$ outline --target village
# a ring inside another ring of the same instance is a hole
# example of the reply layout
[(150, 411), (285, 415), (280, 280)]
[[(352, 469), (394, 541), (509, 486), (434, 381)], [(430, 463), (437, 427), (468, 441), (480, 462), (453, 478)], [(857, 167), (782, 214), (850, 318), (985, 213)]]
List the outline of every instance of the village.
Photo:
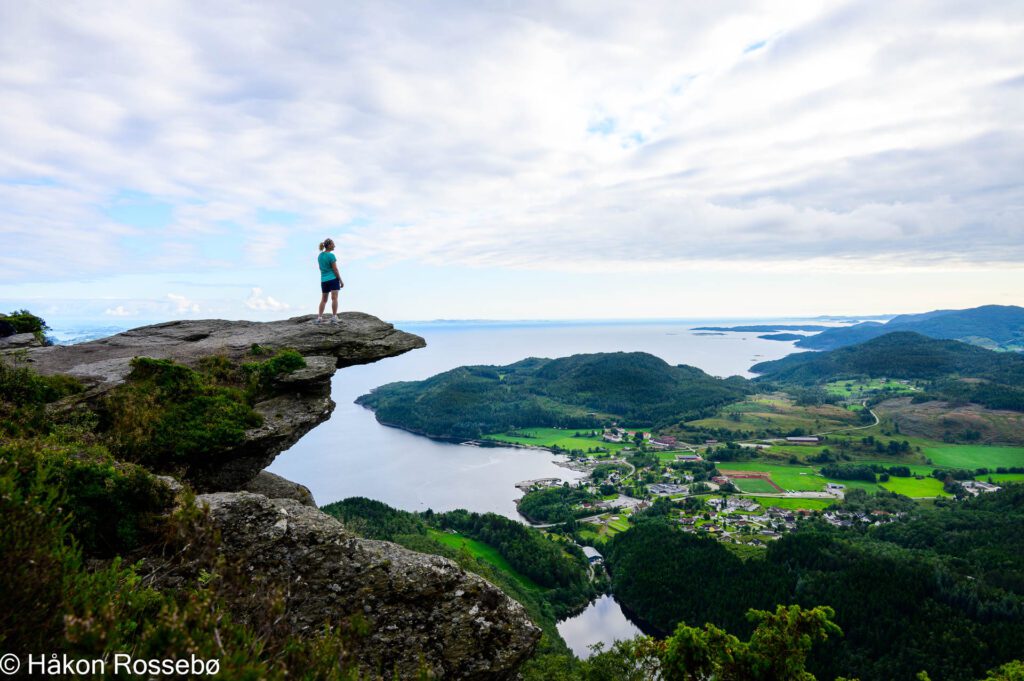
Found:
[[(569, 458), (565, 465), (588, 476), (573, 487), (587, 494), (586, 500), (572, 506), (581, 537), (601, 541), (628, 529), (638, 515), (650, 512), (655, 505), (685, 532), (713, 537), (722, 542), (760, 547), (795, 529), (800, 522), (816, 517), (836, 527), (879, 525), (896, 520), (900, 515), (884, 511), (846, 511), (841, 506), (849, 485), (792, 466), (788, 480), (775, 471), (786, 486), (775, 481), (772, 470), (747, 470), (751, 466), (717, 459), (726, 446), (710, 438), (700, 445), (640, 430), (614, 426), (573, 436), (595, 443), (586, 450), (562, 450)], [(568, 484), (557, 478), (521, 481), (517, 486), (525, 493)], [(807, 447), (821, 444), (818, 436), (793, 436), (779, 439), (784, 447)], [(964, 481), (964, 492), (973, 495), (999, 490), (996, 485), (979, 481)], [(771, 443), (743, 443), (760, 450), (771, 448)], [(548, 527), (556, 523), (537, 523), (537, 527)], [(608, 448), (596, 445), (598, 437)]]

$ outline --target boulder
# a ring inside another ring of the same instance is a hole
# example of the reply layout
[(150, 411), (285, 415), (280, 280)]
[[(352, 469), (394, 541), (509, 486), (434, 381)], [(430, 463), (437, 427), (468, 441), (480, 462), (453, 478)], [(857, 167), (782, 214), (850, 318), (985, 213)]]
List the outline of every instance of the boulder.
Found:
[(36, 348), (40, 348), (44, 346), (44, 342), (40, 341), (34, 333), (16, 333), (4, 337), (0, 337), (0, 353)]
[(310, 490), (305, 486), (264, 470), (259, 473), (256, 477), (243, 486), (242, 490), (265, 496), (271, 499), (289, 499), (297, 501), (305, 506), (317, 508), (314, 498)]
[(243, 619), (264, 601), (259, 597), (269, 589), (280, 589), (285, 595), (285, 617), (293, 633), (316, 632), (328, 621), (336, 625), (357, 618), (366, 624), (366, 633), (355, 640), (351, 653), (365, 672), (393, 670), (397, 678), (416, 678), (422, 660), (434, 678), (475, 680), (515, 678), (519, 666), (533, 651), (541, 634), (520, 605), (484, 579), (467, 572), (448, 559), (410, 551), (392, 543), (358, 538), (348, 532), (335, 518), (293, 499), (273, 499), (247, 492), (224, 492), (197, 496), (196, 503), (209, 506), (210, 516), (222, 539), (220, 552), (247, 571), (253, 583), (251, 604), (242, 596), (230, 606)]

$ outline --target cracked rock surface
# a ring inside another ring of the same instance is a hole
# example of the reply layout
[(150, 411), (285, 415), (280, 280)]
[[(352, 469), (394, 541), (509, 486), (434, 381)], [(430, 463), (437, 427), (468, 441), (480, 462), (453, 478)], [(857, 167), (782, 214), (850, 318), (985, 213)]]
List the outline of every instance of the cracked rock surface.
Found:
[[(416, 678), (421, 658), (437, 679), (512, 679), (521, 663), (531, 654), (542, 632), (529, 620), (523, 608), (493, 585), (444, 558), (410, 551), (393, 543), (359, 538), (349, 533), (337, 519), (293, 499), (273, 499), (247, 492), (225, 492), (197, 496), (196, 503), (210, 506), (210, 516), (222, 536), (221, 551), (230, 559), (238, 560), (252, 577), (255, 595), (270, 588), (282, 588), (286, 595), (286, 618), (295, 633), (318, 631), (326, 621), (338, 624), (356, 615), (368, 624), (368, 632), (358, 640), (354, 655), (364, 670), (394, 670), (399, 678)], [(244, 616), (246, 603), (233, 604)]]

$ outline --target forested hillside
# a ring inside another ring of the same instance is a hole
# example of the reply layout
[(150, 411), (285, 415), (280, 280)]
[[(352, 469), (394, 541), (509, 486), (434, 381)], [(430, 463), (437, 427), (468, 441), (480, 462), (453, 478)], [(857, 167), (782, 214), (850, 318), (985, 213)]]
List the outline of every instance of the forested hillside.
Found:
[(957, 341), (932, 339), (916, 333), (898, 331), (860, 344), (831, 351), (797, 353), (778, 360), (758, 363), (750, 369), (760, 375), (755, 381), (807, 385), (858, 377), (883, 377), (930, 381), (927, 392), (919, 395), (918, 399), (932, 397), (975, 402), (996, 409), (1024, 410), (1024, 354), (992, 351)]
[(913, 678), (924, 669), (935, 679), (971, 679), (1024, 653), (1024, 534), (1024, 484), (967, 501), (914, 510), (905, 520), (867, 530), (841, 529), (821, 523), (812, 524), (771, 544), (764, 558), (742, 561), (713, 540), (692, 538), (667, 523), (649, 521), (613, 538), (606, 551), (616, 596), (643, 619), (668, 632), (681, 621), (696, 626), (708, 621), (737, 633), (749, 633), (752, 625), (743, 617), (748, 607), (771, 607), (777, 603), (832, 607), (843, 636), (831, 638), (811, 654), (808, 668), (820, 678), (859, 677), (863, 681)]
[(421, 381), (388, 384), (360, 397), (357, 402), (374, 410), (379, 421), (436, 437), (474, 438), (520, 426), (557, 426), (571, 428), (595, 428), (611, 420), (655, 426), (699, 417), (707, 411), (741, 398), (751, 390), (744, 378), (717, 379), (691, 366), (673, 366), (648, 353), (616, 353), (583, 354), (553, 360), (531, 358), (506, 366), (464, 366)]
[(988, 305), (964, 310), (941, 310), (920, 314), (897, 316), (884, 324), (868, 322), (848, 327), (834, 328), (798, 341), (797, 346), (819, 350), (830, 350), (863, 342), (889, 333), (901, 331), (915, 332), (932, 338), (960, 340), (993, 349), (1016, 350), (1024, 349), (1024, 308), (1013, 306)]

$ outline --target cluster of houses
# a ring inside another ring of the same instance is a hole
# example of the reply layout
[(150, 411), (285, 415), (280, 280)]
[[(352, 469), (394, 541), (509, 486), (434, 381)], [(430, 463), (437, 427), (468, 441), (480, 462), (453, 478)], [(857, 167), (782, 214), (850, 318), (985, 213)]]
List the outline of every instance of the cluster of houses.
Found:
[(893, 521), (905, 514), (899, 513), (895, 514), (882, 510), (876, 510), (869, 512), (854, 512), (837, 510), (824, 513), (822, 517), (828, 523), (837, 527), (852, 527), (859, 524), (882, 525)]
[(732, 497), (726, 499), (712, 498), (706, 502), (716, 510), (710, 514), (711, 522), (704, 522), (697, 516), (684, 516), (679, 519), (683, 531), (688, 533), (709, 534), (723, 542), (744, 543), (757, 546), (763, 546), (765, 542), (776, 539), (786, 532), (795, 529), (799, 518), (813, 515), (813, 511), (805, 509), (789, 510), (769, 507), (757, 513), (761, 505), (747, 499)]
[(620, 427), (614, 426), (604, 429), (602, 435), (602, 440), (611, 443), (617, 443), (630, 442), (634, 441), (639, 432), (644, 442), (650, 441), (651, 437), (651, 433), (642, 431), (629, 431)]

